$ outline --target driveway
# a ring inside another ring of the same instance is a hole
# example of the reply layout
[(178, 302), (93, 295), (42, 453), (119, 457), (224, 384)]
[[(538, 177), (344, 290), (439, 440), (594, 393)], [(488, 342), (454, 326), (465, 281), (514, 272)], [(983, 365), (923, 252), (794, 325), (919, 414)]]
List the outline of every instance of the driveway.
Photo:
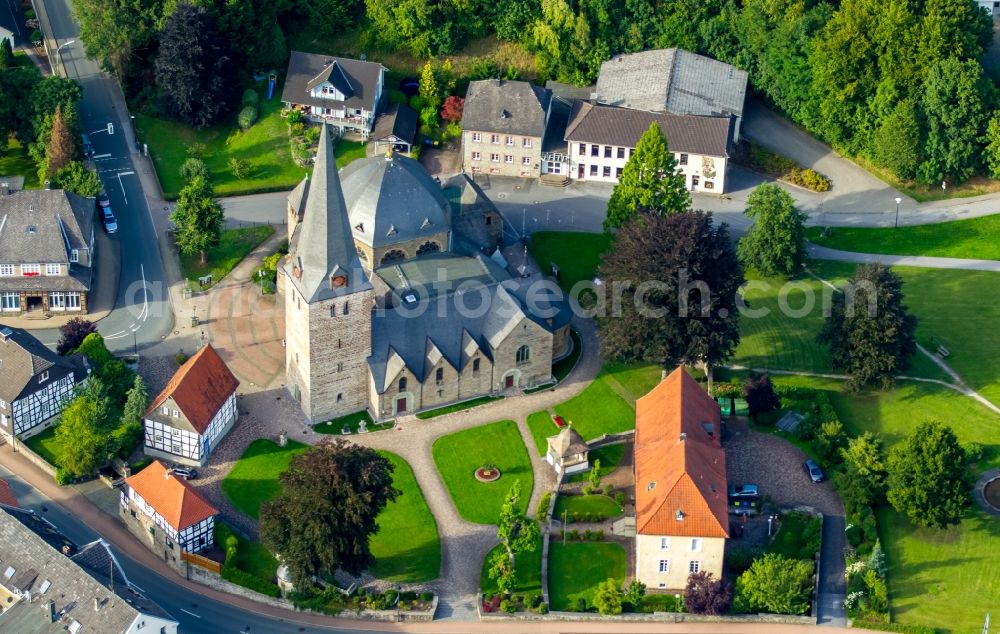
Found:
[(818, 599), (818, 624), (846, 626), (846, 613), (843, 606), (846, 593), (844, 550), (845, 546), (845, 523), (843, 506), (833, 486), (829, 481), (818, 484), (811, 483), (802, 466), (805, 456), (802, 451), (787, 441), (772, 435), (751, 430), (745, 422), (727, 422), (729, 436), (725, 444), (728, 481), (732, 483), (756, 483), (763, 495), (768, 496), (778, 505), (784, 507), (805, 505), (812, 507), (824, 515), (819, 574), (820, 586)]

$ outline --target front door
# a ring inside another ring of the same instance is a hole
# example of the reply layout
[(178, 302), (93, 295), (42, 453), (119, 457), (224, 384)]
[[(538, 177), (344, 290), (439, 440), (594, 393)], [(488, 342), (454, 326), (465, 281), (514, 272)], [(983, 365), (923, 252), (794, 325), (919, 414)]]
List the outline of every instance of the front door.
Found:
[(698, 188), (699, 187), (700, 177), (697, 175), (692, 175), (692, 188), (693, 190)]
[(582, 181), (585, 177), (586, 170), (586, 166), (584, 164), (580, 164), (578, 167), (578, 179)]
[(41, 310), (43, 307), (43, 298), (40, 296), (26, 296), (26, 311), (30, 312), (32, 311)]
[(505, 377), (505, 389), (509, 389), (514, 387), (514, 377), (513, 375), (509, 375)]
[(404, 413), (407, 408), (407, 399), (404, 397), (398, 399), (396, 408), (397, 414)]

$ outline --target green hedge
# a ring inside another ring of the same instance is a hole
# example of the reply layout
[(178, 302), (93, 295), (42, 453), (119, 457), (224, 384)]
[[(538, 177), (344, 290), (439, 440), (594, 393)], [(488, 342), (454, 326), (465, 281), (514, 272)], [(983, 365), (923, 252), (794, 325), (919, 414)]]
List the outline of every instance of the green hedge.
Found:
[(249, 589), (278, 599), (281, 595), (280, 590), (277, 585), (270, 581), (263, 579), (232, 566), (223, 566), (221, 572), (222, 578)]
[(930, 627), (884, 622), (876, 619), (868, 618), (859, 618), (853, 620), (851, 624), (852, 628), (857, 628), (889, 632), (894, 632), (902, 634), (937, 634), (939, 630)]

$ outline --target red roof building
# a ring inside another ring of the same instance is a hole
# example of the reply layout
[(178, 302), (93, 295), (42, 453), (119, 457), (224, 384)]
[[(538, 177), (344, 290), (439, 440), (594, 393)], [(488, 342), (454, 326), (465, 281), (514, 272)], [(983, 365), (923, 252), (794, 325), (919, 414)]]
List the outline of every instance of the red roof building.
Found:
[(9, 484), (6, 480), (0, 479), (0, 504), (19, 508), (19, 504)]

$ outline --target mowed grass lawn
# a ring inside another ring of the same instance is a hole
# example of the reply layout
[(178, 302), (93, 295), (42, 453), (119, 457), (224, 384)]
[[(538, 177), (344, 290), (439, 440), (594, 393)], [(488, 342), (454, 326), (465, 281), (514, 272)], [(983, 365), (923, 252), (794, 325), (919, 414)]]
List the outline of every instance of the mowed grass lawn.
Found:
[(526, 421), (532, 436), (538, 456), (544, 457), (547, 450), (547, 438), (558, 434), (559, 430), (548, 411), (542, 411), (530, 414)]
[(38, 189), (42, 186), (39, 181), (36, 165), (27, 153), (26, 149), (14, 138), (10, 137), (7, 142), (6, 149), (0, 148), (0, 176), (25, 176), (25, 189)]
[[(577, 432), (587, 441), (602, 435), (623, 432), (634, 428), (635, 400), (648, 392), (659, 382), (663, 370), (654, 364), (624, 364), (610, 363), (605, 365), (598, 377), (578, 395), (565, 402), (554, 407), (555, 412), (573, 425)], [(553, 435), (557, 431), (553, 425), (548, 435)], [(546, 445), (540, 444), (543, 452)], [(533, 436), (536, 428), (532, 427)]]
[(623, 510), (610, 496), (599, 494), (594, 495), (561, 495), (557, 498), (553, 518), (561, 520), (565, 512), (571, 520), (575, 515), (581, 517), (589, 513), (593, 516), (601, 515), (605, 518), (616, 517), (622, 514)]
[[(600, 461), (599, 474), (601, 478), (608, 476), (617, 468), (623, 458), (626, 446), (623, 442), (622, 444), (606, 445), (594, 450), (588, 451), (588, 456), (591, 468), (591, 470), (598, 460)], [(567, 482), (583, 482), (588, 480), (589, 471), (573, 474), (567, 478)]]
[(559, 285), (568, 292), (578, 281), (591, 280), (595, 277), (601, 255), (611, 245), (611, 239), (607, 235), (578, 232), (563, 232), (544, 231), (531, 234), (529, 247), (530, 255), (547, 274), (551, 263), (556, 263), (560, 270)]
[(609, 578), (615, 579), (619, 587), (623, 584), (626, 573), (626, 554), (622, 547), (614, 543), (590, 542), (571, 543), (563, 544), (555, 539), (550, 544), (548, 579), (550, 602), (550, 609), (555, 611), (576, 610), (577, 599), (584, 598), (588, 607), (592, 607), (593, 596), (598, 584)]
[(248, 227), (222, 230), (220, 238), (220, 244), (207, 252), (207, 262), (202, 264), (200, 254), (185, 255), (180, 253), (181, 272), (193, 290), (201, 290), (197, 278), (211, 274), (213, 286), (219, 282), (255, 248), (269, 238), (274, 232), (272, 225), (260, 225)]
[[(155, 118), (137, 112), (135, 123), (140, 141), (148, 144), (164, 195), (169, 200), (175, 200), (184, 184), (178, 169), (188, 157), (187, 149), (195, 143), (205, 144), (205, 150), (202, 157), (208, 167), (217, 196), (230, 196), (258, 192), (291, 189), (304, 177), (307, 170), (297, 165), (292, 159), (288, 129), (285, 119), (280, 116), (282, 105), (277, 97), (269, 101), (263, 98), (262, 94), (259, 119), (249, 130), (241, 131), (236, 123), (236, 110), (226, 121), (202, 130), (195, 129), (178, 122)], [(253, 165), (253, 171), (248, 178), (241, 180), (234, 176), (229, 166), (230, 158), (245, 159)], [(280, 86), (275, 92), (280, 95)]]
[(441, 550), (437, 526), (411, 468), (405, 460), (393, 453), (382, 451), (381, 455), (390, 461), (394, 467), (393, 486), (402, 493), (395, 501), (389, 503), (378, 517), (379, 532), (371, 537), (370, 546), (376, 561), (372, 574), (378, 578), (400, 583), (416, 583), (430, 581), (440, 576)]
[[(515, 555), (515, 582), (513, 594), (542, 594), (541, 580), (542, 535), (539, 534), (534, 550), (520, 553)], [(484, 560), (481, 575), (481, 589), (484, 594), (497, 594), (499, 590), (494, 579), (489, 578), (490, 561), (496, 551), (505, 550), (502, 544), (495, 547), (489, 552)]]
[(290, 439), (284, 448), (269, 439), (258, 439), (249, 445), (222, 483), (222, 490), (236, 508), (250, 517), (257, 518), (262, 504), (279, 494), (281, 489), (278, 479), (279, 475), (287, 470), (293, 457), (304, 452), (309, 446)]
[(815, 244), (836, 249), (867, 253), (1000, 260), (1000, 242), (995, 237), (1000, 234), (1000, 214), (941, 223), (893, 228), (872, 228), (840, 227), (830, 228), (830, 236), (823, 236), (823, 227), (811, 227), (807, 229), (807, 238)]
[[(533, 486), (533, 474), (529, 457), (515, 422), (506, 420), (440, 437), (435, 442), (432, 449), (433, 458), (459, 513), (465, 520), (483, 524), (496, 524), (500, 509), (509, 490), (516, 480), (521, 480), (521, 509), (526, 510)], [(479, 482), (475, 477), (475, 470), (489, 464), (499, 467), (502, 475), (498, 481), (487, 483)]]
[(60, 444), (56, 439), (55, 434), (56, 427), (52, 426), (22, 442), (51, 465), (58, 467), (58, 463), (56, 457)]

